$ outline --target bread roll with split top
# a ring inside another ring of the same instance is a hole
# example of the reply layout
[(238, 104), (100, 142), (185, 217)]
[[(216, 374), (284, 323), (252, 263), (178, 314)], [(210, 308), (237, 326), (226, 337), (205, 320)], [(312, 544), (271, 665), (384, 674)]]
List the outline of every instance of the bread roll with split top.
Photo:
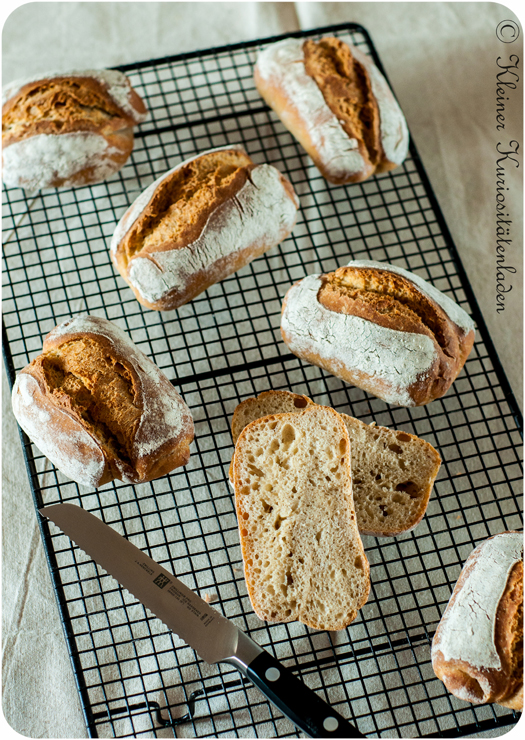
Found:
[(118, 478), (127, 483), (142, 483), (165, 475), (172, 470), (188, 462), (194, 431), (192, 416), (187, 406), (163, 373), (130, 339), (118, 326), (103, 318), (92, 316), (77, 316), (56, 327), (45, 338), (42, 353), (18, 374), (12, 393), (13, 410), (18, 423), (35, 444), (64, 475), (85, 486), (97, 487)]
[(446, 393), (462, 368), (473, 346), (475, 332), (472, 318), (451, 299), (422, 278), (398, 266), (367, 260), (356, 260), (331, 273), (310, 275), (290, 287), (282, 305), (281, 332), (283, 340), (295, 355), (392, 404), (402, 406), (419, 406), (441, 397)]
[(254, 70), (254, 80), (258, 91), (308, 153), (324, 177), (331, 183), (340, 184), (362, 181), (374, 174), (390, 170), (401, 164), (407, 156), (409, 137), (405, 118), (384, 77), (370, 58), (358, 49), (330, 36), (319, 41), (290, 38), (272, 44), (260, 53)]
[(254, 163), (241, 147), (230, 146), (209, 151), (181, 163), (151, 184), (135, 201), (118, 224), (110, 245), (111, 259), (141, 304), (156, 310), (171, 310), (183, 305), (211, 286), (239, 269), (281, 242), (289, 235), (296, 221), (298, 201), (290, 183), (271, 165)]
[(456, 697), (474, 704), (496, 703), (507, 708), (522, 711), (523, 707), (523, 532), (507, 531), (489, 538), (476, 547), (466, 561), (433, 639), (432, 648), (432, 664), (436, 675)]
[(107, 179), (123, 167), (133, 148), (133, 127), (147, 118), (147, 112), (143, 102), (123, 73), (113, 70), (84, 70), (80, 71), (40, 74), (32, 78), (13, 81), (3, 88), (2, 112), (3, 180), (6, 185), (34, 191), (42, 188), (79, 186), (93, 184)]

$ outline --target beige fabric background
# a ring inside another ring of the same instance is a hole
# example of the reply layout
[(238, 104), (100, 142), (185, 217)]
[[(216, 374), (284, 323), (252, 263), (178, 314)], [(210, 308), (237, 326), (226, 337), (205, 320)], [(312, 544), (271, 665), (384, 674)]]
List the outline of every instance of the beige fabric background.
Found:
[[(506, 168), (513, 241), (506, 262), (517, 269), (504, 314), (495, 311), (496, 143), (522, 139), (521, 89), (509, 95), (505, 132), (496, 131), (496, 57), (515, 53), (522, 59), (522, 38), (510, 48), (496, 39), (495, 30), (500, 20), (516, 17), (506, 6), (490, 3), (30, 3), (16, 9), (8, 18), (3, 29), (3, 82), (42, 70), (108, 66), (324, 25), (352, 21), (362, 23), (371, 35), (397, 95), (505, 369), (521, 406), (522, 402), (522, 212), (521, 170)], [(38, 533), (15, 424), (3, 373), (3, 710), (8, 722), (17, 732), (30, 737), (64, 738), (87, 737)]]

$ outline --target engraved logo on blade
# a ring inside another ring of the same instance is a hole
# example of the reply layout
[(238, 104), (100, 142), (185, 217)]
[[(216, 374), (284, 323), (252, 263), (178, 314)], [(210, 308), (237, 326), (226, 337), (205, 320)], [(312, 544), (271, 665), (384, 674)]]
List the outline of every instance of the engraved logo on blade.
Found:
[(164, 588), (170, 581), (168, 577), (161, 573), (152, 581), (160, 588)]

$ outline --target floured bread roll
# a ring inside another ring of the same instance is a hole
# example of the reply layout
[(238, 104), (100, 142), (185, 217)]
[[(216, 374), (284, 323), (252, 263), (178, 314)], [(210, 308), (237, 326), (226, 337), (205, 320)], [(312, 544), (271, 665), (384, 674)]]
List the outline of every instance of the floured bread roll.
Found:
[(449, 691), (462, 700), (476, 704), (497, 703), (505, 707), (521, 711), (523, 707), (523, 532), (508, 531), (489, 538), (476, 547), (465, 563), (446, 609), (435, 633), (432, 645), (432, 664), (437, 677), (442, 680)]
[(372, 60), (355, 47), (347, 45), (339, 39), (331, 37), (319, 41), (290, 38), (271, 45), (259, 54), (254, 73), (254, 80), (258, 91), (308, 153), (324, 177), (329, 181), (336, 184), (362, 181), (374, 174), (392, 169), (404, 162), (408, 149), (409, 134), (404, 116), (385, 79)]
[(272, 622), (300, 621), (315, 629), (334, 630), (343, 629), (354, 620), (367, 599), (370, 587), (369, 566), (358, 531), (352, 493), (351, 454), (349, 437), (341, 417), (331, 408), (309, 404), (301, 413), (268, 416), (252, 422), (242, 431), (237, 441), (234, 462), (235, 497), (246, 583), (253, 608), (260, 618)]
[(292, 352), (299, 357), (368, 392), (391, 404), (403, 406), (420, 406), (444, 395), (458, 375), (472, 348), (475, 334), (473, 319), (451, 299), (422, 278), (400, 267), (386, 263), (357, 259), (331, 273), (310, 275), (290, 287), (283, 301), (281, 323), (282, 338)]
[(189, 409), (161, 370), (141, 352), (121, 329), (105, 319), (92, 316), (78, 316), (54, 328), (45, 338), (42, 353), (18, 374), (12, 393), (13, 411), (19, 424), (39, 449), (68, 477), (85, 486), (98, 487), (116, 478), (128, 483), (140, 483), (157, 478), (188, 462), (190, 455), (189, 447), (194, 435), (193, 421)]
[(170, 310), (185, 304), (212, 285), (222, 280), (285, 239), (291, 231), (296, 221), (298, 201), (291, 185), (272, 165), (256, 165), (240, 147), (235, 146), (212, 150), (181, 163), (151, 184), (137, 199), (124, 215), (117, 226), (110, 245), (111, 258), (141, 304), (156, 310)]
[(125, 164), (133, 148), (133, 126), (145, 120), (147, 112), (142, 100), (133, 89), (125, 75), (115, 70), (85, 70), (71, 72), (42, 74), (29, 79), (16, 80), (3, 87), (2, 108), (3, 181), (7, 186), (36, 190), (43, 188), (88, 185), (107, 179)]

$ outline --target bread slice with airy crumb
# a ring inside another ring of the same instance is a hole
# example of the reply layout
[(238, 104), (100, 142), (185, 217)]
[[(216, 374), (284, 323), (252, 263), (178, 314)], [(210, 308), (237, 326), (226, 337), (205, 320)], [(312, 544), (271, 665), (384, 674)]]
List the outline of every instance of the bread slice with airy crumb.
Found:
[[(342, 413), (342, 417), (350, 437), (354, 500), (358, 526), (360, 533), (374, 536), (395, 536), (411, 530), (420, 522), (426, 511), (434, 482), (441, 464), (440, 455), (428, 442), (412, 434), (366, 423)], [(244, 427), (255, 419), (277, 413), (299, 413), (314, 403), (309, 397), (285, 391), (265, 391), (255, 398), (245, 399), (235, 410), (232, 421), (232, 435), (235, 442)], [(229, 479), (233, 481), (233, 459)]]
[[(275, 391), (271, 390), (262, 392), (259, 396), (246, 399), (236, 406), (231, 423), (231, 430), (234, 446), (243, 429), (251, 422), (259, 418), (276, 413), (301, 412), (309, 405), (315, 404), (309, 397), (287, 391)], [(229, 480), (233, 487), (233, 455), (229, 470)]]
[(252, 397), (244, 400), (235, 408), (231, 423), (231, 431), (234, 444), (236, 444), (238, 438), (243, 429), (251, 422), (266, 415), (294, 412), (301, 412), (308, 406), (314, 404), (313, 400), (306, 396), (288, 391), (277, 391), (271, 390), (262, 392), (256, 397)]
[(370, 587), (369, 567), (357, 528), (353, 499), (349, 436), (340, 415), (331, 408), (309, 404), (301, 412), (266, 416), (249, 423), (238, 437), (234, 461), (235, 498), (246, 582), (253, 609), (261, 619), (272, 622), (286, 622), (298, 620), (311, 627), (324, 630), (339, 630), (351, 623), (367, 599)]
[(422, 519), (426, 511), (435, 479), (441, 464), (440, 456), (433, 446), (415, 435), (363, 422), (345, 414), (341, 414), (351, 440), (354, 495), (358, 526), (361, 533), (376, 536), (395, 536), (412, 530)]

